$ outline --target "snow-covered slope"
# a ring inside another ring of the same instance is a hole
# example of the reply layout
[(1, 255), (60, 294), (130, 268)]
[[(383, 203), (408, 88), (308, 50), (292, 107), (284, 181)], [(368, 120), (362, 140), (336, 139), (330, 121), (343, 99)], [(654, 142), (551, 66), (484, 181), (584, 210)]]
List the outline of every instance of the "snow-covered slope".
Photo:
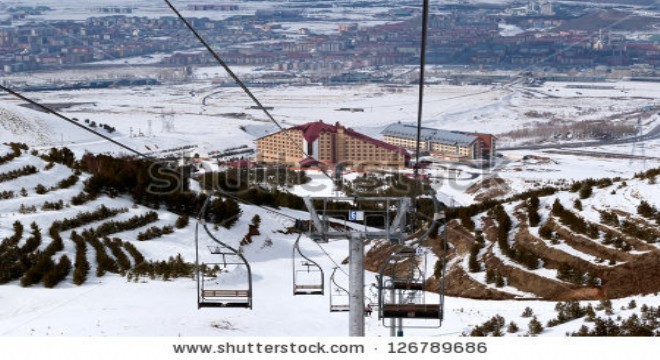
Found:
[[(251, 244), (241, 247), (252, 268), (254, 285), (254, 310), (221, 308), (198, 310), (196, 302), (196, 282), (188, 277), (166, 281), (141, 277), (136, 283), (118, 274), (109, 273), (101, 277), (94, 276), (94, 249), (88, 248), (88, 258), (93, 265), (88, 280), (81, 286), (73, 285), (71, 274), (52, 290), (40, 284), (25, 288), (16, 280), (0, 287), (0, 335), (88, 336), (166, 336), (343, 336), (348, 334), (348, 313), (330, 313), (327, 289), (325, 296), (293, 296), (291, 253), (297, 235), (282, 233), (293, 224), (291, 219), (263, 208), (241, 205), (243, 216), (229, 231), (221, 227), (215, 235), (235, 247), (248, 231), (251, 219), (256, 215), (261, 216), (260, 235), (254, 236)], [(34, 188), (38, 182), (50, 187), (73, 172), (59, 163), (46, 171), (46, 162), (24, 151), (21, 156), (0, 166), (0, 174), (26, 164), (37, 166), (39, 173), (0, 183), (0, 191), (14, 191), (15, 198), (0, 200), (0, 239), (11, 236), (13, 223), (18, 220), (24, 224), (28, 233), (31, 221), (37, 223), (44, 233), (43, 250), (51, 240), (45, 231), (54, 220), (69, 218), (82, 211), (92, 211), (102, 204), (110, 208), (127, 208), (128, 212), (117, 215), (113, 219), (124, 220), (152, 209), (133, 205), (131, 199), (102, 197), (80, 206), (68, 206), (59, 211), (43, 211), (40, 204), (61, 200), (65, 203), (82, 189), (82, 183), (88, 175), (82, 174), (79, 183), (68, 189), (54, 189), (42, 195), (35, 194)], [(542, 323), (557, 317), (554, 301), (478, 300), (450, 297), (446, 301), (446, 317), (441, 329), (406, 329), (406, 335), (453, 336), (470, 332), (476, 326), (498, 314), (518, 324), (520, 331), (506, 336), (517, 336), (526, 333), (530, 318), (520, 316), (528, 305)], [(187, 227), (156, 239), (140, 242), (135, 238), (145, 227), (111, 235), (133, 244), (148, 260), (165, 260), (180, 253), (186, 261), (194, 261), (194, 226), (192, 222)], [(301, 250), (324, 269), (326, 284), (332, 269), (339, 264), (338, 281), (346, 286), (347, 279), (341, 270), (347, 271), (347, 265), (341, 265), (348, 252), (348, 242), (340, 241), (320, 245), (303, 236)], [(636, 299), (638, 308), (643, 305), (658, 306), (660, 298), (654, 294), (613, 300), (613, 316), (627, 317), (636, 310), (626, 308), (631, 299)], [(650, 190), (640, 181), (633, 181), (629, 190), (619, 191), (622, 210), (631, 210), (638, 202), (633, 201), (626, 209), (625, 200), (635, 199), (636, 193)], [(366, 336), (387, 336), (389, 329), (373, 315), (366, 319)], [(546, 328), (541, 335), (564, 336), (566, 332), (576, 331), (584, 322), (580, 319), (556, 327)], [(68, 230), (61, 234), (66, 246), (55, 257), (66, 254), (73, 259), (76, 251)], [(602, 206), (607, 189), (603, 189), (584, 202), (585, 208)], [(159, 209), (159, 220), (146, 226), (160, 226), (172, 224), (177, 216)], [(221, 274), (238, 286), (244, 285), (243, 273)], [(281, 208), (281, 213), (298, 218), (307, 218), (305, 213)], [(25, 214), (18, 213), (21, 205), (36, 206), (37, 212)], [(375, 274), (367, 271), (365, 284), (375, 283)], [(524, 292), (506, 286), (503, 290), (525, 297)], [(74, 229), (78, 232), (99, 225), (102, 221)], [(473, 281), (484, 282), (481, 274), (471, 274)], [(202, 248), (211, 243), (207, 237), (201, 235)], [(546, 206), (552, 199), (543, 199), (542, 207)], [(28, 196), (18, 194), (24, 186)], [(10, 152), (8, 148), (2, 147), (2, 155)], [(551, 271), (538, 276), (552, 276)], [(605, 316), (602, 310), (596, 315)]]

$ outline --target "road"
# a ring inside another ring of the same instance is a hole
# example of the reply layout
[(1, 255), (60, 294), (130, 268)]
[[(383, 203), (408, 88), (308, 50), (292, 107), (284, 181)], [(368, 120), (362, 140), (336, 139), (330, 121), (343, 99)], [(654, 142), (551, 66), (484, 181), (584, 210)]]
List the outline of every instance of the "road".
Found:
[(627, 138), (614, 140), (594, 141), (589, 141), (566, 143), (519, 146), (498, 148), (497, 151), (518, 150), (532, 150), (547, 149), (570, 148), (575, 148), (599, 146), (610, 145), (623, 144), (653, 140), (660, 139), (660, 125), (658, 125), (643, 135)]

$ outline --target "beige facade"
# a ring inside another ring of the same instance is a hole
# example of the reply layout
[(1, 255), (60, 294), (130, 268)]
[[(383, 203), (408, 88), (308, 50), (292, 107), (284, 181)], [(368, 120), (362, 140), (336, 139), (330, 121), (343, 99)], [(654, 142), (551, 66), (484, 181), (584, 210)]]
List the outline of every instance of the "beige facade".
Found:
[(267, 163), (277, 163), (298, 166), (309, 156), (313, 161), (328, 165), (342, 163), (350, 167), (361, 170), (405, 168), (410, 157), (403, 148), (365, 136), (342, 126), (338, 123), (334, 125), (325, 124), (321, 122), (315, 122), (284, 130), (274, 134), (263, 137), (257, 140), (257, 161)]
[[(383, 140), (388, 143), (408, 149), (412, 151), (416, 151), (416, 139), (411, 139), (386, 135)], [(426, 141), (420, 141), (420, 149), (424, 150), (428, 146)]]
[[(475, 155), (475, 143), (465, 145), (461, 145), (429, 141), (420, 141), (420, 151), (427, 151), (431, 153), (435, 153), (445, 155), (453, 155), (472, 159)], [(416, 139), (388, 135), (384, 136), (384, 141), (388, 143), (408, 149), (412, 151), (416, 151)]]
[(420, 137), (420, 144), (419, 148), (420, 152), (427, 152), (436, 157), (457, 160), (467, 159), (471, 160), (492, 158), (495, 152), (496, 138), (490, 134), (443, 130), (423, 127), (419, 128), (413, 124), (394, 123), (388, 126), (381, 133), (384, 137), (385, 142), (408, 149), (414, 152), (417, 148), (416, 139)]
[(274, 163), (282, 163), (289, 164), (294, 163), (300, 160), (302, 155), (302, 131), (298, 130), (291, 130), (287, 131), (283, 131), (261, 138), (257, 140), (257, 162)]

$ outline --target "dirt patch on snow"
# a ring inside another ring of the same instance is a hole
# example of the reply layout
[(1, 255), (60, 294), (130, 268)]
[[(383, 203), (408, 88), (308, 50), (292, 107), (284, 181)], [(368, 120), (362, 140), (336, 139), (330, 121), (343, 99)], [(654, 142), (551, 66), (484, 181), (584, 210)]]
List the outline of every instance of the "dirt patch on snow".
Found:
[(510, 193), (511, 189), (506, 180), (503, 179), (498, 176), (493, 176), (482, 180), (477, 182), (471, 186), (465, 192), (472, 195), (475, 195), (475, 201), (482, 201), (495, 198), (504, 196)]

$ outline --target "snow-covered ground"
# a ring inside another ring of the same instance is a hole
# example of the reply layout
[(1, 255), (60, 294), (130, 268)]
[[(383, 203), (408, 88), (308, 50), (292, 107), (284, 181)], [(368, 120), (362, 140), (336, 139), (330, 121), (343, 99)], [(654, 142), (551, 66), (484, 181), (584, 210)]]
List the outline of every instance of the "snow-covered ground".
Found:
[[(292, 296), (291, 248), (296, 237), (273, 232), (291, 224), (287, 221), (255, 208), (243, 205), (245, 215), (232, 230), (219, 232), (223, 238), (240, 239), (247, 229), (248, 219), (258, 213), (262, 218), (261, 233), (244, 253), (251, 263), (254, 277), (254, 307), (252, 311), (236, 309), (197, 309), (195, 300), (196, 284), (192, 279), (179, 279), (172, 281), (149, 280), (132, 283), (117, 275), (107, 275), (101, 278), (92, 277), (85, 285), (79, 287), (69, 284), (61, 285), (54, 289), (44, 289), (41, 285), (23, 289), (16, 283), (3, 286), (0, 299), (3, 305), (0, 311), (0, 334), (4, 336), (297, 336), (346, 336), (348, 327), (348, 315), (344, 313), (329, 313), (328, 296)], [(494, 301), (480, 301), (447, 297), (446, 319), (439, 329), (406, 329), (406, 335), (431, 336), (455, 336), (465, 332), (498, 314), (522, 327), (519, 336), (525, 332), (528, 319), (520, 317), (524, 308), (531, 305), (542, 324), (555, 317), (554, 302)], [(163, 259), (180, 253), (189, 260), (194, 254), (192, 225), (187, 229), (157, 240), (133, 243), (149, 258)], [(326, 283), (330, 268), (347, 256), (348, 242), (338, 241), (323, 245), (330, 258), (315, 244), (304, 237), (301, 246), (306, 255), (326, 269)], [(366, 321), (366, 336), (387, 336), (390, 330), (373, 316)], [(566, 331), (577, 331), (581, 321), (546, 329), (545, 336), (564, 336)], [(658, 296), (635, 297), (639, 306), (646, 304), (656, 306), (660, 301)], [(630, 299), (614, 300), (615, 315), (629, 316), (630, 311), (618, 310), (622, 306), (627, 305)], [(375, 282), (373, 272), (366, 275), (366, 284)], [(266, 238), (272, 239), (273, 246), (263, 246)], [(302, 215), (292, 211), (286, 212), (293, 215)], [(129, 234), (118, 234), (123, 238)]]
[[(195, 299), (195, 283), (190, 280), (180, 279), (168, 282), (126, 283), (124, 278), (106, 277), (100, 282), (79, 287), (61, 288), (55, 290), (39, 288), (23, 289), (15, 285), (6, 286), (1, 297), (4, 306), (0, 312), (3, 336), (277, 336), (346, 336), (348, 332), (348, 313), (329, 313), (327, 297), (292, 297), (290, 287), (289, 258), (264, 266), (263, 271), (269, 269), (274, 272), (268, 279), (255, 282), (254, 310), (226, 309), (197, 309)], [(446, 319), (439, 329), (405, 329), (406, 336), (457, 336), (499, 314), (508, 322), (515, 321), (521, 329), (520, 333), (506, 336), (519, 336), (526, 332), (529, 319), (521, 317), (524, 307), (531, 306), (542, 323), (556, 317), (555, 302), (493, 301), (480, 301), (447, 297)], [(576, 321), (546, 329), (543, 335), (564, 337), (566, 332), (577, 331), (583, 322)], [(374, 314), (366, 322), (366, 336), (388, 336), (389, 330), (380, 323)], [(632, 310), (620, 310), (621, 306), (627, 306), (630, 299), (613, 300), (614, 315), (626, 318), (632, 314)], [(635, 297), (638, 305), (658, 306), (660, 299), (656, 296)]]
[[(39, 15), (28, 16), (26, 21), (45, 20), (51, 21), (68, 20), (83, 20), (93, 16), (100, 16), (109, 15), (96, 10), (101, 7), (114, 8), (130, 8), (133, 12), (122, 15), (133, 16), (152, 17), (173, 16), (173, 12), (164, 1), (158, 0), (97, 0), (93, 2), (74, 0), (57, 1), (53, 0), (10, 0), (2, 2), (9, 7), (18, 6), (49, 6), (52, 10)], [(289, 29), (291, 34), (295, 34), (299, 28), (306, 27), (317, 33), (332, 33), (338, 31), (336, 24), (346, 22), (355, 23), (365, 26), (371, 26), (383, 23), (383, 21), (373, 21), (373, 15), (377, 13), (383, 13), (393, 9), (400, 4), (394, 4), (390, 1), (380, 0), (378, 6), (376, 1), (372, 1), (368, 6), (340, 6), (317, 8), (314, 3), (308, 5), (303, 2), (287, 2), (287, 8), (299, 9), (305, 14), (311, 17), (322, 19), (323, 21), (303, 23), (299, 22), (291, 23), (283, 22), (284, 27)], [(191, 4), (201, 4), (196, 0), (177, 0), (172, 2), (185, 17), (205, 17), (215, 20), (222, 20), (234, 16), (254, 15), (256, 11), (275, 9), (282, 6), (281, 2), (276, 2), (271, 0), (255, 1), (228, 1), (223, 3), (237, 5), (239, 10), (223, 11), (196, 11), (188, 10), (187, 6)]]
[[(579, 151), (584, 150), (627, 155), (633, 154), (640, 155), (639, 144), (636, 150), (630, 145), (617, 145), (603, 146), (596, 148), (586, 148), (567, 154), (535, 150), (527, 150), (507, 151), (503, 152), (504, 156), (512, 161), (495, 171), (497, 175), (507, 180), (516, 193), (535, 187), (539, 184), (550, 184), (564, 181), (581, 180), (589, 178), (598, 178), (631, 177), (636, 173), (660, 166), (660, 158), (656, 157), (638, 159), (618, 158), (614, 156), (596, 156), (580, 155)], [(660, 139), (644, 143), (649, 150), (646, 156), (650, 156), (660, 144)], [(550, 160), (535, 163), (531, 161), (521, 160), (525, 155), (534, 155), (547, 158)]]
[[(329, 313), (328, 286), (325, 296), (293, 296), (291, 252), (297, 235), (287, 235), (281, 232), (294, 224), (290, 217), (305, 219), (309, 216), (304, 212), (282, 209), (277, 212), (241, 204), (243, 215), (231, 230), (220, 228), (215, 235), (235, 248), (248, 230), (248, 225), (255, 214), (261, 217), (260, 235), (254, 237), (252, 243), (243, 247), (243, 254), (251, 264), (253, 276), (254, 306), (253, 311), (237, 309), (196, 309), (196, 281), (182, 278), (169, 281), (142, 279), (130, 283), (127, 278), (112, 274), (99, 278), (92, 274), (83, 286), (72, 285), (70, 277), (54, 289), (45, 289), (41, 284), (24, 289), (15, 281), (0, 288), (0, 336), (310, 336), (345, 336), (348, 332), (348, 315), (344, 313)], [(86, 175), (72, 188), (38, 195), (31, 189), (39, 182), (54, 184), (56, 179), (68, 176), (72, 172), (59, 164), (47, 171), (44, 162), (29, 154), (24, 155), (0, 167), (0, 171), (5, 172), (27, 164), (36, 165), (42, 176), (31, 175), (0, 184), (0, 191), (28, 188), (28, 196), (0, 201), (0, 238), (11, 236), (11, 223), (19, 219), (26, 226), (33, 220), (45, 231), (54, 220), (72, 216), (81, 211), (89, 211), (102, 204), (110, 208), (128, 208), (128, 212), (116, 216), (120, 221), (151, 209), (133, 205), (130, 199), (102, 197), (83, 206), (68, 207), (56, 212), (38, 210), (35, 214), (18, 214), (20, 204), (40, 206), (44, 201), (67, 200), (81, 190)], [(531, 301), (489, 301), (452, 298), (446, 298), (445, 320), (440, 328), (420, 329), (414, 328), (406, 329), (406, 335), (425, 336), (455, 336), (465, 333), (496, 315), (517, 323), (521, 331), (506, 336), (521, 336), (526, 332), (529, 319), (521, 316), (525, 307), (530, 306), (543, 324), (557, 315), (554, 310), (555, 302)], [(141, 228), (112, 235), (133, 243), (149, 260), (164, 260), (179, 253), (187, 261), (194, 260), (194, 223), (158, 239), (141, 242), (134, 240)], [(347, 265), (341, 265), (348, 254), (348, 243), (342, 240), (318, 245), (303, 235), (301, 242), (301, 252), (324, 268), (326, 287), (332, 269), (339, 264), (338, 283), (347, 287)], [(634, 179), (629, 190), (621, 191), (615, 196), (605, 196), (611, 189), (597, 189), (592, 198), (584, 201), (584, 208), (610, 206), (632, 212), (642, 199), (641, 194), (654, 206), (660, 206), (660, 200), (650, 196), (654, 186)], [(633, 299), (641, 305), (659, 306), (660, 298), (657, 294), (614, 300), (614, 316), (628, 317), (633, 310), (621, 310)], [(366, 336), (387, 336), (390, 330), (374, 315), (366, 320)], [(566, 332), (577, 331), (584, 321), (576, 320), (560, 326), (545, 329), (543, 336), (565, 336)], [(244, 288), (246, 279), (241, 268), (230, 269), (219, 278)], [(174, 223), (176, 215), (159, 210), (160, 221), (151, 225), (163, 226)], [(62, 234), (66, 244), (63, 252), (73, 259), (75, 250), (69, 240), (70, 230)], [(202, 234), (200, 239), (203, 261), (211, 261), (211, 254), (204, 252), (206, 246), (214, 244)], [(365, 278), (366, 286), (376, 283), (375, 274), (367, 271)], [(535, 270), (536, 275), (555, 278), (555, 271)], [(496, 248), (494, 254), (511, 266), (520, 267), (510, 261)], [(311, 185), (330, 185), (319, 174)], [(505, 286), (502, 290), (526, 297), (525, 293)], [(561, 201), (570, 207), (570, 194), (560, 194)], [(598, 214), (592, 211), (584, 213), (588, 220), (594, 221)], [(483, 274), (470, 274), (474, 280), (484, 283)], [(405, 320), (404, 325), (420, 325), (420, 320)], [(422, 325), (439, 325), (437, 321), (421, 320)], [(368, 301), (375, 301), (373, 291), (367, 291)], [(42, 250), (50, 241), (45, 235)], [(304, 187), (296, 187), (295, 192), (306, 191)], [(99, 223), (84, 225), (87, 229)], [(431, 263), (438, 259), (429, 255)], [(510, 212), (513, 205), (507, 205)]]
[[(254, 104), (238, 87), (224, 87), (213, 85), (214, 81), (231, 81), (220, 67), (203, 67), (195, 70), (194, 79), (187, 85), (169, 85), (127, 88), (28, 93), (29, 97), (48, 104), (73, 103), (80, 104), (60, 110), (67, 116), (109, 124), (118, 130), (112, 135), (146, 151), (144, 146), (174, 147), (184, 144), (198, 144), (211, 150), (217, 150), (218, 134), (226, 134), (227, 147), (252, 143), (257, 134), (245, 134), (238, 126), (272, 125), (260, 110), (250, 109)], [(550, 121), (604, 120), (633, 124), (642, 108), (658, 106), (657, 84), (636, 82), (607, 83), (612, 89), (569, 89), (565, 83), (548, 83), (540, 88), (528, 88), (517, 85), (499, 87), (477, 86), (428, 85), (425, 91), (424, 126), (453, 130), (487, 132), (499, 134)], [(283, 86), (252, 89), (264, 106), (273, 106), (272, 114), (284, 127), (320, 120), (330, 123), (339, 122), (371, 136), (380, 137), (380, 131), (393, 122), (414, 122), (417, 115), (417, 88), (413, 86), (396, 88), (374, 85), (328, 87), (308, 86), (303, 87)], [(41, 130), (19, 129), (11, 137), (35, 145), (65, 144), (76, 151), (108, 151), (105, 147), (92, 144), (96, 139), (61, 125), (62, 119), (39, 115)], [(100, 78), (141, 74), (159, 74), (158, 70), (128, 65), (110, 70), (100, 70), (96, 76)], [(29, 75), (19, 74), (8, 77), (11, 84), (47, 82), (64, 75), (47, 72)], [(33, 112), (16, 107), (22, 103), (6, 95), (0, 95), (0, 110), (4, 114), (15, 113), (24, 117)], [(642, 120), (642, 132), (647, 131), (660, 124), (660, 116), (650, 115)], [(173, 113), (174, 129), (166, 133), (163, 129), (163, 117)], [(93, 77), (88, 71), (67, 71), (66, 76), (80, 79)], [(236, 67), (235, 71), (242, 77), (253, 76), (255, 68)], [(341, 108), (361, 108), (362, 112), (337, 111)], [(498, 145), (507, 146), (509, 139), (501, 138)], [(132, 135), (143, 133), (144, 137), (127, 139)], [(6, 120), (1, 125), (9, 129)], [(655, 146), (649, 146), (651, 156)]]
[[(202, 154), (243, 145), (254, 147), (254, 140), (278, 129), (258, 110), (250, 109), (253, 103), (239, 88), (213, 86), (211, 81), (228, 78), (219, 67), (201, 67), (194, 72), (196, 80), (186, 85), (30, 93), (26, 95), (47, 104), (78, 104), (61, 110), (67, 116), (79, 119), (79, 124), (87, 127), (86, 119), (115, 127), (117, 131), (109, 135), (102, 129), (97, 130), (139, 151), (148, 152), (195, 145), (195, 152)], [(639, 110), (641, 106), (656, 105), (655, 83), (619, 82), (610, 90), (577, 89), (587, 92), (584, 98), (574, 96), (564, 83), (549, 83), (540, 88), (527, 88), (516, 85), (506, 87), (429, 85), (425, 91), (425, 126), (456, 130), (501, 133), (554, 117), (575, 120), (584, 120), (611, 117), (617, 122), (616, 114)], [(626, 176), (657, 166), (660, 141), (654, 140), (643, 143), (603, 146), (557, 152), (553, 150), (505, 151), (498, 167), (486, 173), (463, 165), (445, 164), (427, 171), (444, 197), (454, 199), (457, 204), (470, 204), (474, 199), (464, 191), (486, 176), (495, 174), (507, 180), (514, 192), (528, 189), (538, 184), (567, 179)], [(383, 128), (394, 122), (414, 122), (416, 118), (417, 87), (386, 87), (375, 85), (334, 87), (300, 87), (286, 86), (252, 89), (264, 106), (273, 106), (272, 115), (285, 127), (320, 120), (330, 123), (338, 122), (378, 139)], [(19, 141), (42, 147), (66, 145), (80, 156), (85, 152), (123, 152), (119, 148), (53, 116), (25, 108), (20, 101), (0, 94), (0, 127), (6, 130), (2, 141)], [(659, 124), (660, 116), (653, 115), (644, 120), (645, 132)], [(552, 161), (539, 163), (520, 160), (526, 155), (548, 157)], [(606, 155), (602, 157), (592, 156), (597, 152), (648, 157), (629, 159)], [(235, 69), (240, 76), (249, 76), (255, 68), (240, 67)], [(336, 111), (341, 108), (363, 108), (363, 112)], [(306, 195), (318, 190), (315, 185), (299, 192)], [(57, 74), (53, 73), (39, 73), (46, 81)], [(11, 81), (20, 82), (24, 75), (13, 75)], [(529, 115), (531, 111), (542, 114), (544, 118)], [(629, 95), (618, 95), (623, 87)], [(131, 71), (130, 66), (118, 71)], [(325, 186), (328, 195), (332, 188)]]
[[(83, 103), (60, 111), (65, 115), (79, 119), (81, 123), (86, 119), (115, 127), (118, 131), (111, 136), (145, 152), (145, 146), (164, 148), (196, 143), (208, 151), (251, 143), (256, 138), (240, 130), (240, 126), (271, 124), (260, 111), (249, 108), (255, 104), (238, 88), (212, 86), (204, 80), (190, 85), (149, 87), (32, 93), (27, 95), (44, 103)], [(291, 87), (259, 88), (252, 90), (265, 106), (274, 106), (272, 114), (284, 127), (321, 120), (331, 123), (339, 122), (369, 135), (378, 136), (381, 130), (391, 123), (399, 121), (406, 122), (414, 121), (416, 115), (417, 93), (413, 86), (398, 92), (383, 87), (370, 85), (355, 87)], [(63, 143), (79, 154), (85, 151), (100, 152), (111, 150), (93, 135), (69, 130), (73, 127), (54, 117), (37, 114), (47, 128), (39, 131), (13, 131), (8, 140), (24, 141), (32, 145), (46, 146)], [(499, 103), (507, 91), (482, 87), (438, 86), (429, 88), (426, 92), (428, 112), (438, 114), (450, 111), (466, 111), (474, 108), (474, 104)], [(483, 130), (483, 119), (475, 122), (467, 121), (462, 124), (430, 120), (428, 125), (470, 131)], [(24, 116), (35, 112), (17, 106), (22, 103), (7, 96), (0, 96), (0, 110)], [(174, 129), (168, 133), (163, 130), (163, 117), (173, 113)], [(364, 112), (344, 112), (338, 108), (363, 108)], [(33, 137), (35, 133), (43, 134), (41, 139)], [(133, 135), (142, 133), (145, 137), (129, 137)], [(502, 127), (513, 126), (503, 122)]]
[[(54, 290), (39, 285), (23, 289), (17, 282), (0, 286), (0, 336), (345, 336), (348, 332), (348, 313), (330, 313), (327, 287), (325, 296), (292, 296), (291, 250), (296, 237), (279, 232), (292, 225), (291, 219), (255, 207), (242, 205), (243, 216), (231, 230), (218, 230), (218, 236), (235, 244), (247, 233), (249, 221), (256, 213), (262, 217), (261, 233), (243, 251), (251, 264), (254, 277), (254, 309), (196, 309), (196, 282), (191, 279), (129, 281), (113, 273), (100, 278), (93, 276), (82, 287), (71, 284), (71, 276)], [(219, 67), (196, 68), (193, 81), (186, 85), (33, 93), (27, 95), (45, 103), (79, 103), (61, 111), (86, 127), (85, 119), (113, 126), (118, 130), (109, 136), (143, 152), (195, 145), (200, 153), (248, 144), (274, 128), (238, 88), (213, 86), (212, 81), (229, 79)], [(611, 117), (613, 121), (622, 120), (618, 116), (648, 105), (658, 106), (657, 83), (618, 82), (609, 90), (567, 88), (565, 83), (548, 83), (534, 90), (517, 85), (489, 86), (427, 86), (424, 126), (457, 130), (501, 133), (550, 119), (595, 120)], [(253, 91), (265, 106), (274, 106), (273, 116), (285, 126), (320, 120), (338, 122), (377, 138), (384, 127), (396, 121), (411, 122), (417, 117), (417, 87), (388, 88), (375, 85), (328, 87), (295, 87), (257, 88)], [(645, 142), (644, 150), (630, 145), (615, 145), (581, 150), (650, 156), (647, 161), (531, 151), (506, 151), (496, 172), (516, 193), (546, 183), (604, 177), (628, 176), (658, 165), (660, 141)], [(27, 227), (33, 220), (45, 231), (52, 222), (104, 204), (111, 208), (129, 207), (129, 211), (116, 217), (123, 220), (150, 210), (123, 198), (100, 198), (81, 207), (71, 207), (55, 212), (18, 213), (21, 204), (39, 207), (45, 201), (66, 201), (81, 191), (83, 178), (73, 188), (36, 195), (33, 189), (38, 184), (52, 186), (71, 172), (60, 164), (46, 171), (42, 162), (26, 154), (0, 167), (2, 173), (30, 164), (36, 166), (41, 172), (0, 184), (0, 191), (27, 189), (29, 196), (0, 201), (0, 239), (11, 235), (13, 222), (20, 219)], [(98, 153), (122, 151), (79, 128), (45, 114), (30, 110), (6, 94), (0, 94), (0, 128), (3, 142), (20, 141), (41, 148), (64, 145), (81, 155), (86, 151)], [(533, 301), (485, 301), (447, 297), (443, 327), (427, 329), (406, 328), (406, 335), (429, 336), (458, 336), (498, 314), (518, 324), (521, 331), (506, 336), (523, 336), (530, 320), (521, 316), (524, 308), (530, 306), (543, 324), (556, 316), (555, 302)], [(169, 12), (159, 0), (118, 0), (94, 3), (80, 8), (81, 1), (22, 0), (2, 2), (7, 5), (49, 5), (58, 9), (38, 19), (80, 19), (88, 17), (93, 6), (136, 6), (135, 16), (162, 16)], [(169, 235), (146, 242), (134, 241), (141, 229), (115, 234), (133, 243), (148, 259), (164, 260), (180, 253), (188, 262), (194, 259), (194, 223)], [(425, 170), (434, 180), (442, 201), (468, 206), (475, 198), (464, 191), (484, 177), (479, 171), (467, 166), (452, 165), (453, 173), (441, 167)], [(612, 197), (607, 188), (585, 201), (585, 218), (597, 222), (596, 208), (612, 207), (633, 213), (642, 198), (660, 208), (656, 185), (638, 183)], [(301, 250), (324, 268), (326, 284), (331, 270), (348, 256), (348, 242), (338, 241), (320, 245), (303, 236)], [(331, 183), (324, 175), (311, 173), (314, 182), (290, 190), (298, 195), (333, 196)], [(614, 317), (627, 318), (634, 310), (623, 310), (633, 298), (638, 305), (660, 306), (660, 295), (648, 295), (613, 300)], [(387, 336), (390, 330), (374, 315), (366, 320), (366, 336)], [(547, 329), (541, 335), (561, 337), (583, 325), (582, 319)], [(62, 72), (11, 75), (8, 81), (52, 81)], [(246, 14), (273, 5), (268, 2), (240, 2), (241, 10), (228, 15)], [(363, 16), (334, 10), (326, 18), (362, 23)], [(146, 58), (129, 60), (122, 72), (153, 71), (135, 66), (155, 60)], [(160, 210), (157, 227), (174, 223), (176, 215)], [(309, 23), (303, 25), (317, 32), (334, 32), (334, 25)], [(522, 161), (523, 155), (550, 157), (550, 162), (538, 163)], [(62, 234), (66, 244), (63, 252), (74, 258), (69, 231)], [(236, 284), (243, 284), (240, 269), (228, 274)], [(309, 214), (283, 209), (289, 215), (306, 219)], [(240, 76), (249, 76), (254, 68), (236, 68)], [(534, 272), (541, 276), (554, 277), (556, 273), (543, 269)], [(476, 282), (485, 283), (483, 273), (469, 274)], [(375, 273), (366, 273), (366, 285), (375, 283)], [(657, 116), (644, 124), (646, 130), (658, 124)], [(508, 286), (502, 289), (523, 297), (528, 295)], [(356, 113), (336, 111), (346, 107), (365, 109)], [(67, 73), (90, 78), (93, 74), (75, 70)], [(556, 249), (575, 252), (566, 244), (558, 244)], [(565, 194), (560, 196), (568, 208), (571, 199)], [(541, 118), (530, 116), (531, 110), (545, 115)], [(405, 320), (405, 325), (419, 325), (418, 321)], [(339, 271), (340, 280), (345, 287), (346, 277)], [(198, 1), (177, 1), (180, 6)], [(169, 130), (165, 119), (174, 120)], [(493, 251), (505, 260), (498, 248)], [(385, 6), (368, 11), (384, 11)], [(512, 34), (518, 29), (504, 28)], [(427, 320), (424, 325), (439, 325)]]

